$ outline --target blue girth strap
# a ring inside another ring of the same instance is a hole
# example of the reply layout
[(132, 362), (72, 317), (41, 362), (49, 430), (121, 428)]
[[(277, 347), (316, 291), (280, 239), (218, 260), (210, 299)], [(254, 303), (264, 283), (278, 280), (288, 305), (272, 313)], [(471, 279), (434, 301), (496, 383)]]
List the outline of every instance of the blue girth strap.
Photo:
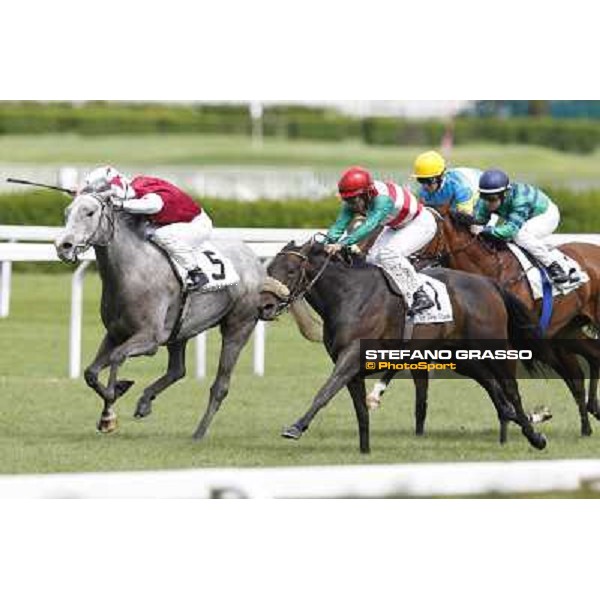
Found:
[(542, 289), (543, 293), (542, 298), (542, 309), (538, 327), (542, 336), (545, 336), (545, 333), (548, 327), (552, 316), (553, 306), (553, 297), (552, 284), (545, 269), (543, 268), (539, 268), (542, 282)]

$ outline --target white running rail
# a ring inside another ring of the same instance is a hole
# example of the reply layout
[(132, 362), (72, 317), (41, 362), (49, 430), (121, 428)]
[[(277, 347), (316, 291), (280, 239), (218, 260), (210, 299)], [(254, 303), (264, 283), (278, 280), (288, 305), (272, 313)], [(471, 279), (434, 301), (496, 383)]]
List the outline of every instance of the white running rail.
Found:
[[(10, 308), (12, 262), (58, 262), (58, 258), (53, 243), (63, 229), (59, 227), (0, 226), (0, 318), (9, 316)], [(248, 244), (261, 260), (267, 260), (275, 256), (280, 249), (290, 240), (303, 241), (318, 231), (306, 229), (269, 229), (253, 228), (247, 229), (229, 228), (215, 230), (213, 239), (242, 240)], [(94, 250), (90, 250), (80, 257), (82, 261), (72, 275), (68, 374), (71, 379), (79, 377), (81, 370), (81, 343), (83, 300), (83, 285), (85, 272), (91, 261), (95, 260)], [(264, 376), (265, 364), (265, 322), (259, 321), (255, 329), (254, 336), (253, 368), (256, 375)], [(196, 339), (196, 377), (201, 378), (206, 375), (206, 333), (201, 333)]]

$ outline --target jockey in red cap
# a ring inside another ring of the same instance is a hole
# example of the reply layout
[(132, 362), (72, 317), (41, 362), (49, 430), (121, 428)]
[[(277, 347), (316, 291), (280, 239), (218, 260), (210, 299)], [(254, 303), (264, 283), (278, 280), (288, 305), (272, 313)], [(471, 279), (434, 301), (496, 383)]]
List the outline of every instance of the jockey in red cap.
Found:
[[(434, 217), (415, 197), (407, 187), (400, 186), (395, 183), (374, 180), (370, 172), (361, 167), (353, 167), (344, 172), (338, 184), (339, 193), (344, 203), (336, 221), (330, 228), (327, 234), (326, 252), (337, 253), (342, 247), (351, 246), (363, 240), (379, 226), (385, 226), (367, 255), (367, 260), (382, 267), (392, 276), (405, 298), (410, 315), (430, 308), (435, 304), (418, 281), (415, 269), (406, 257), (418, 251), (433, 239), (437, 229)], [(347, 229), (356, 214), (366, 214), (366, 220), (349, 235), (345, 235)]]

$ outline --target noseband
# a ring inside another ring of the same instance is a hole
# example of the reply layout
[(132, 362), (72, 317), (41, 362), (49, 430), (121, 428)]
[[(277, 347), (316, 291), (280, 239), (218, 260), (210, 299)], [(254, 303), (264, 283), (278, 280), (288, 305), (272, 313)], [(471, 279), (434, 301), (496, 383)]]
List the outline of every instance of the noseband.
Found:
[[(275, 258), (279, 256), (295, 256), (301, 259), (301, 266), (297, 277), (291, 290), (282, 282), (272, 277), (268, 276), (265, 281), (263, 291), (272, 293), (278, 299), (278, 303), (273, 318), (275, 318), (281, 314), (292, 304), (307, 294), (320, 278), (332, 259), (332, 255), (328, 255), (316, 274), (311, 280), (306, 272), (309, 260), (309, 256), (298, 251), (292, 250), (284, 250), (277, 254)], [(312, 248), (312, 243), (308, 251)]]

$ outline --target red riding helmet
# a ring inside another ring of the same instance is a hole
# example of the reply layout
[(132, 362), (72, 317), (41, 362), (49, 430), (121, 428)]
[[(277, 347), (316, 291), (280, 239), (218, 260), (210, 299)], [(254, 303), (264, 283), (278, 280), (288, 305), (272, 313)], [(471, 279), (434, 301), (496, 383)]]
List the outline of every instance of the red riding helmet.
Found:
[(375, 192), (374, 181), (372, 175), (365, 169), (361, 167), (352, 167), (344, 172), (338, 183), (338, 187), (339, 193), (342, 199), (346, 199), (358, 196), (365, 195), (372, 196)]

